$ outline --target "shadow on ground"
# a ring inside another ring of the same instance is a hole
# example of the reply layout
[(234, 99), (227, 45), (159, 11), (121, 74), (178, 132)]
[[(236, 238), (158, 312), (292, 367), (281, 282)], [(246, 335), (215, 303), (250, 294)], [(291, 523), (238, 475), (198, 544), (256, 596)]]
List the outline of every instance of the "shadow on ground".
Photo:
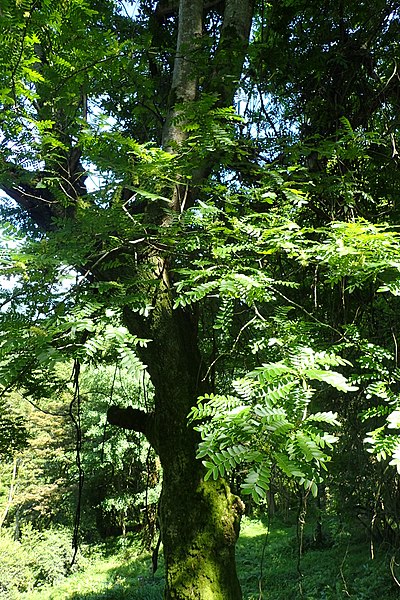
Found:
[[(243, 592), (243, 600), (344, 600), (350, 598), (357, 600), (375, 600), (380, 597), (389, 600), (399, 600), (399, 590), (390, 574), (389, 557), (383, 551), (375, 561), (370, 560), (368, 544), (365, 539), (355, 539), (347, 534), (321, 549), (305, 543), (305, 551), (298, 564), (298, 546), (295, 526), (275, 523), (269, 536), (265, 524), (259, 521), (246, 520), (237, 547), (237, 564)], [(151, 574), (151, 559), (147, 556), (129, 559), (129, 551), (121, 565), (114, 564), (102, 570), (101, 581), (90, 581), (93, 591), (88, 591), (89, 580), (74, 591), (53, 590), (48, 600), (163, 600), (163, 578), (162, 559), (156, 575)], [(312, 541), (312, 527), (305, 534), (305, 542)]]

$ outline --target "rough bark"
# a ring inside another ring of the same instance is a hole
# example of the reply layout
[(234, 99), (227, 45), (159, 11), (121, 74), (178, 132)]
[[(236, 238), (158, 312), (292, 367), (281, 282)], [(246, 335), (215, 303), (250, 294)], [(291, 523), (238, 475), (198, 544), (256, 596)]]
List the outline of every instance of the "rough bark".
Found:
[[(204, 481), (203, 467), (196, 457), (197, 434), (188, 426), (187, 419), (188, 412), (204, 389), (201, 370), (201, 357), (198, 348), (196, 319), (189, 310), (173, 310), (171, 292), (167, 286), (161, 286), (151, 316), (147, 323), (147, 333), (154, 340), (142, 352), (142, 358), (149, 365), (148, 370), (155, 388), (154, 431), (156, 436), (154, 442), (163, 470), (163, 482), (160, 506), (160, 525), (166, 568), (166, 581), (165, 600), (211, 599), (238, 600), (242, 597), (235, 566), (235, 545), (239, 531), (240, 516), (242, 511), (241, 501), (231, 493), (224, 482)], [(125, 318), (131, 329), (135, 327), (136, 313), (126, 311)], [(132, 416), (131, 412), (126, 415), (128, 419)]]

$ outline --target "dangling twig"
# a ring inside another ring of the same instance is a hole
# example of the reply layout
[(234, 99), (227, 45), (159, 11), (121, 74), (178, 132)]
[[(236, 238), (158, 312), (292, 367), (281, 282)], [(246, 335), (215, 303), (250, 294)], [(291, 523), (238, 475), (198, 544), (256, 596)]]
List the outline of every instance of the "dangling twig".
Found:
[(300, 499), (297, 526), (298, 553), (297, 566), (299, 593), (302, 598), (303, 596), (303, 591), (302, 582), (303, 574), (301, 570), (301, 561), (303, 553), (304, 533), (304, 528), (306, 520), (307, 506), (307, 502), (308, 492), (304, 493), (301, 489), (300, 491)]
[(263, 600), (263, 588), (264, 566), (265, 554), (269, 537), (271, 520), (270, 511), (269, 509), (267, 512), (267, 531), (264, 538), (260, 563), (260, 573), (258, 583), (259, 591), (259, 595), (258, 600)]

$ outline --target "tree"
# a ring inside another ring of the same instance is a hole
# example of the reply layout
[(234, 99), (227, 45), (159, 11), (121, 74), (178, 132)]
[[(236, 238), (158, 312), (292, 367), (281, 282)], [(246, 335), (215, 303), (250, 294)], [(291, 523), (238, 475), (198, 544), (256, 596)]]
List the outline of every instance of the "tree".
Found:
[[(163, 471), (163, 486), (159, 516), (166, 564), (166, 598), (241, 598), (235, 570), (234, 551), (242, 506), (223, 481), (204, 481), (202, 464), (196, 459), (197, 433), (187, 425), (187, 416), (198, 395), (208, 389), (199, 349), (197, 312), (189, 307), (173, 309), (175, 258), (169, 238), (176, 236), (182, 212), (192, 207), (198, 195), (197, 189), (219, 164), (226, 162), (224, 111), (232, 105), (245, 59), (253, 13), (253, 2), (233, 0), (207, 3), (183, 0), (178, 4), (141, 2), (140, 14), (135, 20), (123, 15), (124, 6), (106, 0), (88, 5), (84, 0), (51, 3), (7, 2), (0, 14), (4, 34), (2, 82), (3, 124), (1, 189), (17, 204), (17, 219), (35, 247), (53, 246), (54, 262), (44, 260), (48, 293), (62, 264), (71, 266), (97, 291), (100, 304), (113, 303), (112, 288), (123, 284), (125, 300), (117, 299), (129, 332), (151, 342), (136, 349), (148, 369), (155, 391), (154, 411), (148, 413), (135, 409), (110, 408), (108, 422), (144, 433), (159, 455)], [(214, 123), (207, 117), (209, 141), (219, 125), (220, 140), (194, 150), (189, 116), (198, 110), (204, 121), (211, 106), (214, 111)], [(102, 194), (88, 192), (86, 169), (97, 169), (104, 182)], [(43, 362), (49, 359), (50, 332), (34, 332), (42, 338)], [(160, 143), (164, 151), (140, 147), (136, 141)], [(32, 263), (20, 266), (32, 281)], [(150, 312), (138, 311), (144, 300), (152, 306)], [(103, 129), (98, 112), (108, 115)], [(25, 372), (33, 366), (25, 354)], [(138, 179), (144, 190), (136, 189)], [(193, 150), (188, 160), (184, 153)]]
[[(315, 491), (312, 468), (302, 469), (296, 461), (325, 464), (328, 460), (321, 448), (334, 440), (317, 429), (315, 421), (336, 423), (336, 410), (350, 424), (366, 406), (362, 389), (348, 412), (341, 394), (324, 395), (319, 387), (314, 404), (319, 418), (309, 419), (310, 380), (334, 384), (339, 391), (349, 390), (345, 380), (325, 367), (350, 367), (331, 351), (344, 351), (353, 363), (365, 359), (368, 339), (376, 335), (376, 313), (383, 324), (385, 313), (375, 296), (384, 262), (364, 269), (370, 238), (354, 220), (359, 217), (378, 219), (387, 214), (395, 220), (398, 177), (392, 166), (397, 157), (398, 79), (394, 35), (398, 26), (398, 3), (379, 2), (378, 12), (353, 2), (325, 3), (290, 1), (255, 4), (249, 0), (154, 2), (143, 0), (133, 18), (128, 11), (132, 4), (103, 0), (89, 4), (83, 0), (33, 3), (8, 1), (0, 13), (4, 42), (1, 47), (2, 152), (0, 186), (13, 202), (3, 201), (8, 234), (21, 239), (3, 249), (3, 273), (18, 280), (13, 290), (3, 290), (4, 326), (2, 382), (6, 388), (19, 380), (33, 396), (52, 392), (59, 385), (50, 366), (60, 360), (74, 361), (75, 390), (72, 414), (78, 415), (80, 361), (120, 361), (133, 371), (147, 369), (154, 387), (154, 405), (109, 408), (108, 422), (144, 434), (159, 456), (163, 470), (160, 522), (167, 570), (166, 598), (240, 598), (240, 588), (235, 574), (234, 553), (242, 506), (218, 474), (226, 471), (218, 449), (235, 430), (226, 431), (226, 408), (232, 383), (237, 378), (245, 386), (260, 377), (237, 424), (252, 428), (257, 421), (277, 434), (268, 454)], [(200, 452), (209, 457), (209, 480), (195, 454), (201, 436), (187, 418), (200, 395), (197, 417), (206, 417)], [(256, 401), (269, 395), (294, 406), (270, 406), (267, 412)], [(276, 384), (273, 368), (285, 376), (286, 389), (268, 389), (268, 383)], [(268, 478), (264, 464), (258, 472), (261, 493)], [(392, 336), (386, 324), (381, 344), (388, 346)], [(247, 491), (257, 491), (253, 473), (246, 483)], [(292, 432), (285, 448), (278, 429)], [(67, 277), (77, 280), (66, 290), (59, 282)], [(247, 123), (232, 108), (242, 91), (239, 107)], [(243, 458), (261, 462), (246, 446)], [(285, 463), (282, 446), (293, 462)], [(253, 429), (246, 444), (258, 436)], [(272, 361), (276, 367), (257, 368)], [(235, 438), (224, 448), (234, 449)], [(294, 392), (303, 381), (303, 393)]]
[[(396, 535), (390, 523), (398, 510), (395, 501), (398, 476), (378, 449), (383, 449), (380, 435), (385, 427), (387, 406), (378, 405), (377, 389), (382, 391), (391, 379), (391, 394), (397, 395), (397, 336), (398, 308), (396, 299), (387, 295), (388, 280), (397, 281), (397, 235), (389, 229), (398, 225), (398, 192), (399, 80), (396, 66), (399, 56), (395, 41), (399, 28), (399, 2), (380, 2), (371, 7), (350, 1), (320, 4), (299, 2), (269, 3), (265, 17), (264, 50), (255, 54), (254, 66), (264, 73), (260, 85), (265, 92), (269, 92), (287, 116), (282, 122), (293, 125), (286, 135), (291, 141), (289, 148), (307, 168), (312, 185), (307, 196), (308, 204), (297, 223), (314, 227), (333, 222), (315, 255), (314, 274), (309, 271), (296, 299), (303, 307), (307, 288), (314, 288), (314, 304), (310, 300), (307, 306), (313, 316), (338, 329), (347, 338), (340, 351), (353, 363), (353, 375), (360, 387), (359, 392), (343, 402), (337, 396), (329, 407), (338, 412), (343, 425), (335, 472), (338, 482), (338, 510), (349, 508), (352, 515), (359, 510), (374, 531), (382, 530), (389, 540)], [(364, 438), (371, 438), (370, 430), (375, 431), (379, 460), (365, 452)], [(395, 434), (388, 439), (387, 451), (394, 442)], [(328, 271), (330, 286), (323, 285)], [(341, 338), (332, 331), (332, 342)], [(360, 413), (370, 417), (359, 419)]]

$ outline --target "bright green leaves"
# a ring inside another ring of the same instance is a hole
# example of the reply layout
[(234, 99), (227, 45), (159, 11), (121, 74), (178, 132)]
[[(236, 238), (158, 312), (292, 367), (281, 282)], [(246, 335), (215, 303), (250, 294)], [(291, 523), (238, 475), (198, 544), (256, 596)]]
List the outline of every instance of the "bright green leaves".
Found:
[[(9, 156), (14, 164), (38, 170), (39, 174), (54, 178), (66, 188), (62, 178), (73, 169), (76, 155), (71, 150), (84, 147), (80, 139), (84, 130), (91, 129), (91, 113), (99, 114), (99, 106), (113, 93), (109, 83), (112, 64), (119, 59), (121, 63), (125, 52), (130, 54), (131, 62), (136, 48), (131, 40), (128, 48), (115, 26), (118, 10), (112, 2), (99, 2), (94, 10), (92, 3), (81, 0), (57, 0), (53, 2), (30, 3), (27, 7), (10, 2), (0, 15), (1, 42), (0, 47), (0, 98), (2, 113), (1, 129), (3, 144), (3, 158)], [(67, 159), (73, 156), (71, 163), (66, 165)], [(85, 157), (93, 163), (92, 157)], [(44, 123), (53, 125), (44, 127)]]
[(399, 374), (398, 370), (392, 370), (387, 376), (385, 380), (374, 381), (367, 386), (366, 392), (369, 398), (375, 398), (379, 399), (379, 404), (373, 406), (363, 413), (363, 420), (368, 422), (372, 418), (380, 424), (368, 432), (364, 442), (368, 451), (376, 456), (377, 461), (384, 461), (389, 460), (389, 464), (395, 466), (399, 474), (400, 472), (400, 397), (396, 389), (398, 385), (399, 378)]
[[(260, 212), (263, 207), (256, 204), (258, 211), (251, 211), (252, 203), (256, 202), (261, 190), (255, 190), (243, 195), (244, 207), (248, 201), (249, 210), (234, 210), (231, 215), (228, 209), (222, 210), (213, 205), (200, 204), (193, 216), (191, 226), (198, 228), (198, 236), (203, 248), (211, 244), (211, 264), (200, 260), (195, 261), (191, 274), (186, 270), (186, 282), (180, 282), (178, 289), (180, 293), (177, 303), (188, 304), (190, 296), (185, 297), (186, 287), (202, 284), (206, 281), (221, 281), (220, 289), (240, 298), (249, 297), (250, 290), (260, 301), (260, 288), (265, 290), (264, 298), (268, 299), (268, 291), (274, 286), (299, 286), (299, 282), (283, 275), (277, 277), (273, 270), (275, 261), (281, 257), (288, 272), (297, 264), (304, 268), (318, 268), (321, 286), (334, 286), (346, 279), (346, 293), (372, 282), (380, 292), (388, 291), (399, 296), (400, 244), (398, 232), (386, 225), (373, 224), (363, 220), (335, 222), (323, 227), (301, 227), (295, 222), (296, 212), (291, 208), (291, 219), (284, 214), (284, 206), (277, 211)], [(261, 195), (272, 193), (276, 184), (268, 182)], [(294, 186), (294, 182), (281, 180), (280, 192), (286, 184)], [(266, 168), (264, 176), (266, 182), (271, 174), (271, 170)], [(303, 186), (310, 187), (305, 180)], [(226, 196), (229, 201), (229, 194), (227, 189)]]
[(298, 348), (291, 358), (277, 363), (265, 364), (234, 383), (237, 396), (218, 396), (210, 395), (200, 398), (197, 406), (191, 410), (190, 419), (201, 434), (202, 440), (199, 445), (198, 457), (206, 459), (202, 462), (207, 469), (206, 478), (224, 476), (232, 470), (246, 465), (247, 475), (242, 485), (243, 494), (250, 494), (256, 502), (262, 499), (269, 487), (272, 467), (277, 467), (288, 477), (295, 480), (315, 494), (323, 472), (330, 459), (330, 451), (338, 438), (325, 428), (339, 428), (338, 416), (331, 411), (323, 412), (311, 412), (311, 402), (315, 390), (309, 385), (312, 380), (322, 381), (342, 392), (354, 391), (355, 387), (350, 385), (344, 376), (331, 370), (332, 366), (344, 365), (348, 363), (332, 353), (314, 352), (309, 348)]
[[(105, 309), (101, 303), (84, 297), (72, 303), (66, 290), (64, 301), (54, 307), (49, 296), (49, 306), (55, 308), (54, 314), (48, 317), (43, 314), (29, 315), (19, 314), (13, 311), (3, 312), (0, 317), (2, 332), (0, 336), (0, 385), (4, 388), (16, 385), (26, 387), (34, 397), (51, 395), (60, 385), (57, 374), (57, 367), (63, 363), (69, 366), (76, 359), (83, 365), (118, 364), (121, 369), (129, 371), (130, 377), (137, 381), (141, 379), (145, 367), (138, 357), (136, 347), (146, 345), (148, 340), (141, 339), (129, 333), (125, 326), (121, 326), (121, 315), (118, 309)], [(22, 313), (24, 299), (20, 297)]]
[[(320, 230), (324, 238), (321, 243), (313, 245), (310, 249), (310, 259), (327, 267), (327, 279), (333, 284), (345, 277), (349, 279), (348, 288), (349, 292), (357, 287), (361, 287), (368, 281), (385, 280), (385, 274), (392, 273), (392, 282), (398, 277), (400, 266), (400, 243), (399, 234), (388, 226), (373, 224), (361, 220), (354, 222), (334, 222), (330, 227)], [(379, 291), (385, 291), (388, 287), (382, 286)], [(386, 279), (389, 285), (390, 279)]]
[(219, 152), (225, 161), (231, 157), (232, 152), (239, 150), (235, 135), (234, 125), (243, 124), (243, 120), (237, 113), (233, 107), (217, 107), (218, 97), (211, 94), (202, 94), (199, 100), (183, 105), (175, 105), (176, 115), (174, 123), (179, 126), (186, 135), (186, 139), (179, 151), (182, 155), (182, 171), (186, 172), (185, 165), (189, 166), (194, 162), (205, 160), (210, 153)]
[(358, 355), (354, 362), (352, 379), (359, 387), (361, 408), (359, 416), (364, 425), (363, 433), (365, 449), (373, 456), (376, 461), (388, 463), (396, 467), (400, 474), (399, 450), (400, 446), (400, 419), (400, 397), (398, 391), (400, 372), (396, 364), (396, 359), (392, 350), (362, 338), (358, 329), (353, 325), (346, 328), (347, 346), (352, 348), (352, 352)]
[(305, 390), (309, 381), (315, 380), (327, 383), (338, 390), (345, 392), (357, 390), (355, 386), (350, 385), (345, 377), (341, 374), (335, 371), (329, 370), (333, 367), (342, 366), (347, 366), (351, 363), (331, 352), (327, 352), (323, 351), (317, 352), (308, 347), (301, 347), (291, 353), (289, 365), (284, 362), (267, 364), (256, 368), (254, 372), (249, 377), (257, 378), (260, 383), (268, 389), (268, 384), (280, 381), (274, 389), (272, 399), (275, 401), (286, 395), (280, 394), (280, 390), (293, 382), (283, 383), (286, 377), (294, 378), (295, 382), (300, 382)]
[(270, 465), (266, 462), (262, 462), (257, 468), (250, 471), (245, 478), (241, 486), (243, 495), (251, 495), (252, 499), (257, 503), (263, 498), (264, 498), (270, 486), (271, 472)]

